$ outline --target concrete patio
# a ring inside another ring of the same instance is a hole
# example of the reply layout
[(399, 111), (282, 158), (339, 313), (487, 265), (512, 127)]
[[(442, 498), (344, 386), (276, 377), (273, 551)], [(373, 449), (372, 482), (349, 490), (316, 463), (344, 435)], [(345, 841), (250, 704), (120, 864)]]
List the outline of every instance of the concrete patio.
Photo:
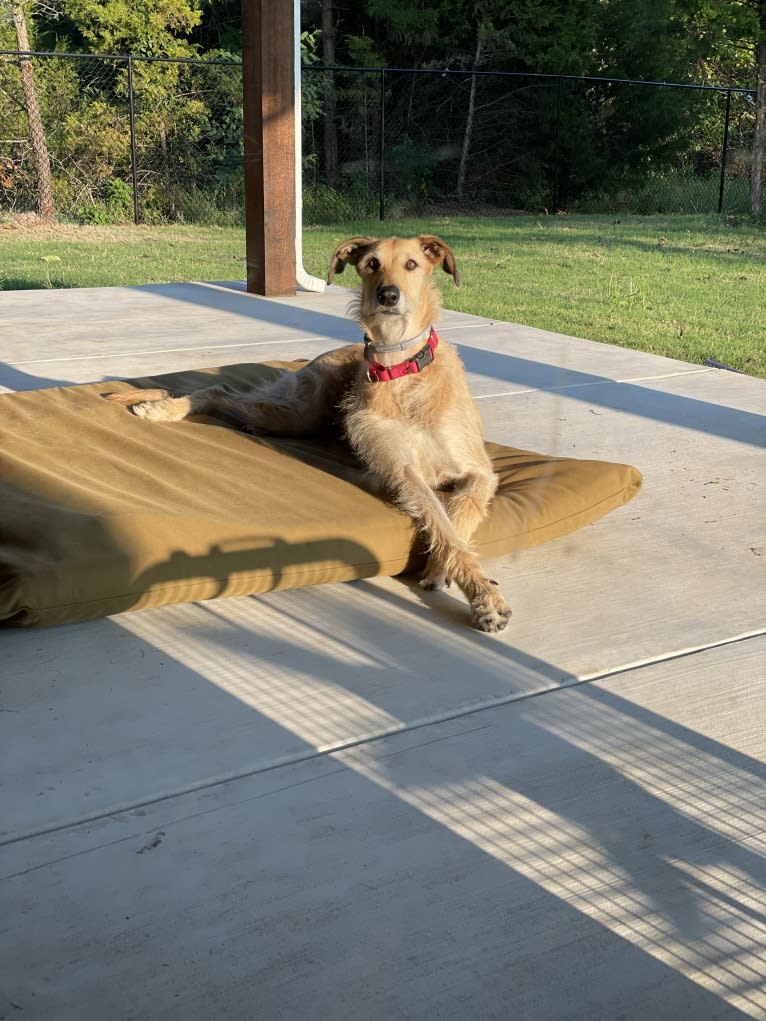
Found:
[[(458, 313), (445, 313), (440, 332), (459, 345), (490, 439), (547, 453), (630, 462), (645, 474), (644, 489), (632, 503), (568, 538), (492, 563), (515, 612), (510, 628), (498, 638), (470, 631), (465, 603), (450, 593), (423, 594), (410, 579), (381, 579), (157, 609), (46, 630), (0, 630), (0, 729), (2, 804), (0, 855), (0, 1017), (59, 1021), (424, 1019), (523, 1021), (705, 1021), (766, 1015), (766, 386), (761, 380)], [(236, 284), (0, 293), (0, 390), (13, 391), (247, 361), (310, 356), (359, 336), (344, 314), (348, 293), (339, 288), (289, 299), (255, 299)]]

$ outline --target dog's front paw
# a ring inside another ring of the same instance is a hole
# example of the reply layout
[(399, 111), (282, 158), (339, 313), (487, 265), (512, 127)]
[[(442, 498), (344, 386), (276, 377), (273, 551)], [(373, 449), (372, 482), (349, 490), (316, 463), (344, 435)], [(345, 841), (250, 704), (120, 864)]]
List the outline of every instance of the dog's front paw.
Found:
[(498, 589), (486, 591), (472, 607), (473, 612), (472, 619), (473, 626), (484, 632), (495, 633), (504, 630), (507, 626), (512, 613)]

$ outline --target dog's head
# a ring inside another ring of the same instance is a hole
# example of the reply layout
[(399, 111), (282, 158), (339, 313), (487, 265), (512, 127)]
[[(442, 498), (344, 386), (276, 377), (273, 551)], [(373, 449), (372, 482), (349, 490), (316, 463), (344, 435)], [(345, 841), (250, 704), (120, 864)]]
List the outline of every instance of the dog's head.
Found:
[(439, 296), (431, 281), (432, 271), (439, 265), (460, 285), (460, 275), (452, 248), (435, 235), (421, 235), (410, 239), (393, 237), (378, 239), (370, 237), (352, 237), (341, 243), (333, 255), (328, 274), (328, 283), (349, 264), (354, 265), (362, 281), (362, 288), (357, 310), (359, 318), (365, 328), (377, 334), (409, 336), (422, 330), (431, 322), (439, 308)]

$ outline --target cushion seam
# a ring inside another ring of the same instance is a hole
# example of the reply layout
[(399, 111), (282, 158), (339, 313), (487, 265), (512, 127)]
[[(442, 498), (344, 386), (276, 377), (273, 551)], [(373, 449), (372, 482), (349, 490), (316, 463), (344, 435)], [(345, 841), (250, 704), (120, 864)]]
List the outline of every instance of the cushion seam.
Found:
[[(629, 487), (624, 485), (620, 490), (616, 491), (596, 502), (583, 506), (576, 511), (565, 516), (550, 520), (543, 524), (531, 529), (525, 528), (520, 532), (515, 533), (515, 535), (532, 535), (537, 532), (544, 531), (561, 523), (568, 521), (585, 513), (589, 513), (602, 505), (626, 494)], [(499, 541), (491, 538), (475, 544), (480, 547)], [(504, 532), (502, 538), (506, 538), (510, 534)], [(628, 501), (623, 501), (623, 504)]]
[[(31, 611), (44, 612), (65, 609), (69, 607), (84, 607), (133, 597), (137, 599), (156, 593), (169, 594), (177, 590), (181, 590), (196, 582), (195, 578), (184, 582), (157, 583), (152, 588), (106, 595), (101, 597), (87, 600), (67, 601), (62, 603), (39, 605), (28, 605), (19, 607), (14, 613)], [(312, 570), (302, 571), (294, 570), (281, 572), (282, 576), (292, 578), (315, 575), (326, 572), (322, 569), (317, 568)], [(384, 568), (398, 561), (388, 560), (382, 563), (375, 561), (353, 564), (348, 566), (359, 569), (365, 569), (375, 567)], [(202, 580), (206, 581), (219, 582), (223, 580), (209, 575)], [(249, 594), (264, 594), (276, 589), (265, 589)], [(200, 599), (207, 598), (221, 598), (220, 597), (199, 597)], [(238, 595), (248, 595), (243, 592)], [(0, 626), (4, 621), (0, 620)]]

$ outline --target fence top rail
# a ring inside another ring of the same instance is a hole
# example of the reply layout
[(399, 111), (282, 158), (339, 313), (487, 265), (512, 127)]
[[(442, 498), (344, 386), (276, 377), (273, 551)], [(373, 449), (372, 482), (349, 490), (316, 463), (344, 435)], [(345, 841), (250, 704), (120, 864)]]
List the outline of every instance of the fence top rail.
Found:
[[(648, 86), (744, 95), (752, 99), (755, 95), (755, 88), (727, 85), (712, 85), (635, 79), (534, 72), (438, 68), (374, 67), (343, 65), (303, 65), (304, 72), (327, 72), (338, 71), (347, 72), (427, 74), (443, 76), (469, 76), (538, 79), (553, 81), (578, 81), (609, 84)], [(119, 61), (138, 61), (219, 66), (241, 66), (241, 60), (232, 57), (228, 59), (195, 57), (177, 58), (128, 54), (98, 53), (75, 53), (59, 51), (44, 51), (0, 49), (0, 55), (18, 58), (41, 57), (55, 57), (65, 59), (89, 59)]]
[(133, 61), (154, 62), (218, 66), (241, 67), (241, 60), (234, 58), (227, 59), (185, 58), (157, 57), (133, 54), (91, 53), (75, 53), (60, 51), (36, 51), (12, 50), (0, 49), (0, 56), (9, 56), (17, 58), (42, 57), (52, 57), (75, 60), (87, 59), (124, 62)]
[(741, 86), (713, 85), (634, 79), (535, 72), (486, 70), (435, 68), (364, 67), (345, 65), (323, 65), (313, 64), (303, 66), (305, 71), (329, 71), (389, 73), (427, 74), (443, 76), (473, 76), (535, 79), (585, 81), (607, 84), (650, 86), (700, 91), (710, 91), (723, 94), (730, 93), (743, 94), (754, 98), (756, 89)]

